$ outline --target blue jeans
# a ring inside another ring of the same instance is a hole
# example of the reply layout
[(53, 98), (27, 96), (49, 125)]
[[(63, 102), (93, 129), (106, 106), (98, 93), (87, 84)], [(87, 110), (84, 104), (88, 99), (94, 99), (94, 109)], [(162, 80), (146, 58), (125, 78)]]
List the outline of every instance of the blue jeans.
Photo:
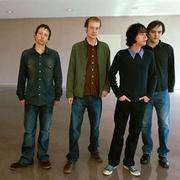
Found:
[(71, 111), (71, 116), (69, 134), (69, 152), (66, 156), (69, 162), (73, 162), (74, 163), (78, 160), (79, 156), (79, 150), (78, 141), (80, 137), (82, 123), (83, 121), (83, 117), (86, 107), (87, 109), (88, 115), (90, 123), (90, 143), (87, 149), (91, 152), (98, 152), (99, 142), (99, 130), (100, 120), (102, 109), (102, 100), (100, 97), (96, 96), (85, 96), (81, 98), (79, 97), (74, 97), (74, 98)]
[(36, 133), (37, 123), (38, 116), (39, 116), (39, 120), (40, 130), (38, 138), (38, 141), (37, 156), (39, 160), (40, 161), (49, 159), (49, 155), (47, 154), (49, 142), (50, 129), (51, 125), (52, 119), (51, 120), (53, 109), (53, 105), (52, 103), (47, 105), (39, 106), (34, 105), (26, 103), (25, 105), (24, 124), (24, 128), (25, 130), (24, 134), (24, 138), (22, 146), (22, 153), (21, 157), (19, 161), (22, 165), (28, 165), (33, 163), (33, 159), (35, 147), (35, 137)]
[(159, 156), (166, 157), (169, 150), (167, 146), (168, 144), (168, 139), (170, 124), (170, 99), (169, 95), (168, 90), (164, 90), (166, 91), (156, 92), (155, 92), (153, 97), (151, 101), (147, 104), (143, 121), (142, 134), (142, 139), (144, 144), (142, 148), (144, 154), (151, 154), (153, 147), (152, 132), (151, 134), (152, 119), (153, 107), (154, 105), (157, 114), (158, 124), (159, 143), (159, 147), (157, 151), (159, 155)]

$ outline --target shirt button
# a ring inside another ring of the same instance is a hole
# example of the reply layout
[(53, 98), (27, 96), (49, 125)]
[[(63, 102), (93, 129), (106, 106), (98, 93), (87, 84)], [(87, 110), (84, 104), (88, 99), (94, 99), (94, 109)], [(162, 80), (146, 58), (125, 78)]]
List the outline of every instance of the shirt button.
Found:
[(40, 93), (37, 95), (40, 96)]
[(39, 70), (39, 73), (41, 73), (41, 70)]
[(39, 82), (41, 79), (42, 78), (39, 78)]

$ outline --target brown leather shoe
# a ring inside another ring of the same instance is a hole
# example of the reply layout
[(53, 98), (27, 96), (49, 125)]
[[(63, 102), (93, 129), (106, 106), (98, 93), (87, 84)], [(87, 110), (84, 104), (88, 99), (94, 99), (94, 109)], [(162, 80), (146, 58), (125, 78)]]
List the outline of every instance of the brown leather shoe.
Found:
[(67, 161), (67, 162), (64, 167), (63, 170), (63, 171), (65, 174), (69, 174), (72, 173), (73, 165), (73, 163)]
[(100, 156), (99, 152), (91, 152), (91, 156), (96, 162), (101, 163), (103, 162), (102, 158)]
[(39, 165), (44, 169), (50, 169), (51, 168), (51, 164), (50, 161), (46, 160), (44, 161), (39, 161)]
[(13, 170), (20, 168), (23, 168), (29, 166), (27, 165), (23, 165), (18, 162), (14, 162), (16, 163), (12, 163), (10, 166), (10, 169)]

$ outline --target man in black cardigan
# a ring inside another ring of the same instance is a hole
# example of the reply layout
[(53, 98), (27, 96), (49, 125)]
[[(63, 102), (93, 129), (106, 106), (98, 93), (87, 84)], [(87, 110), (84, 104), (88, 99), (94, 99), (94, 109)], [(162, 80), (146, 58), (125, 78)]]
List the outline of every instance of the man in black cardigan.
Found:
[[(148, 50), (142, 48), (146, 43), (147, 39), (145, 27), (141, 23), (131, 24), (126, 33), (128, 49), (124, 49), (119, 51), (116, 55), (114, 59), (113, 63), (111, 67), (109, 76), (110, 84), (114, 93), (117, 98), (117, 100), (114, 117), (115, 127), (110, 149), (108, 157), (108, 164), (105, 168), (103, 172), (104, 175), (110, 175), (120, 162), (120, 157), (123, 146), (123, 138), (125, 131), (127, 122), (129, 117), (129, 132), (128, 136), (126, 140), (125, 155), (123, 162), (123, 167), (129, 171), (132, 175), (137, 176), (141, 175), (140, 171), (135, 168), (134, 157), (142, 125), (142, 121), (146, 104), (151, 98), (155, 89), (156, 83), (155, 65), (153, 53)], [(116, 80), (116, 76), (117, 72), (120, 77), (119, 87)]]

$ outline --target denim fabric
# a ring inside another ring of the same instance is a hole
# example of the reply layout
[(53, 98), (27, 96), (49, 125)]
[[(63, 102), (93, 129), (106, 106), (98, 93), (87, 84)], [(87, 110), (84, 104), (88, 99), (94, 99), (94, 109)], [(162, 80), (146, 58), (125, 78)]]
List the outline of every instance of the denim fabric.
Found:
[(167, 90), (159, 92), (155, 92), (153, 97), (151, 101), (147, 104), (143, 121), (142, 134), (142, 139), (144, 144), (142, 148), (143, 152), (146, 154), (151, 154), (153, 147), (152, 132), (151, 134), (152, 119), (153, 107), (154, 105), (157, 115), (158, 123), (159, 143), (159, 147), (157, 151), (158, 151), (159, 156), (166, 157), (169, 150), (167, 146), (168, 144), (168, 139), (170, 123), (170, 99), (169, 94)]
[(35, 50), (35, 43), (32, 48), (26, 50), (22, 53), (18, 79), (17, 90), (16, 92), (20, 100), (25, 99), (28, 103), (40, 106), (51, 103), (51, 102), (55, 100), (59, 100), (62, 94), (62, 74), (60, 60), (58, 52), (54, 50), (47, 47), (46, 45), (45, 50), (41, 55)]
[(25, 107), (24, 124), (25, 131), (24, 134), (24, 138), (22, 146), (22, 155), (19, 161), (21, 164), (26, 165), (31, 164), (33, 163), (33, 159), (35, 147), (35, 137), (36, 133), (37, 123), (38, 115), (39, 117), (39, 121), (40, 131), (38, 137), (38, 141), (37, 156), (40, 161), (49, 159), (49, 155), (47, 154), (49, 142), (50, 129), (52, 120), (51, 117), (52, 117), (53, 107), (52, 103), (47, 105), (41, 106), (37, 106), (26, 103)]
[(99, 143), (99, 130), (100, 120), (102, 109), (102, 100), (100, 97), (96, 96), (84, 96), (83, 98), (79, 97), (74, 97), (73, 104), (72, 103), (71, 117), (69, 133), (69, 152), (66, 157), (67, 157), (68, 161), (76, 163), (75, 162), (78, 160), (79, 156), (79, 150), (78, 141), (80, 136), (81, 130), (81, 126), (83, 121), (83, 117), (86, 107), (88, 113), (90, 124), (90, 143), (87, 149), (91, 152), (96, 152), (98, 151)]

